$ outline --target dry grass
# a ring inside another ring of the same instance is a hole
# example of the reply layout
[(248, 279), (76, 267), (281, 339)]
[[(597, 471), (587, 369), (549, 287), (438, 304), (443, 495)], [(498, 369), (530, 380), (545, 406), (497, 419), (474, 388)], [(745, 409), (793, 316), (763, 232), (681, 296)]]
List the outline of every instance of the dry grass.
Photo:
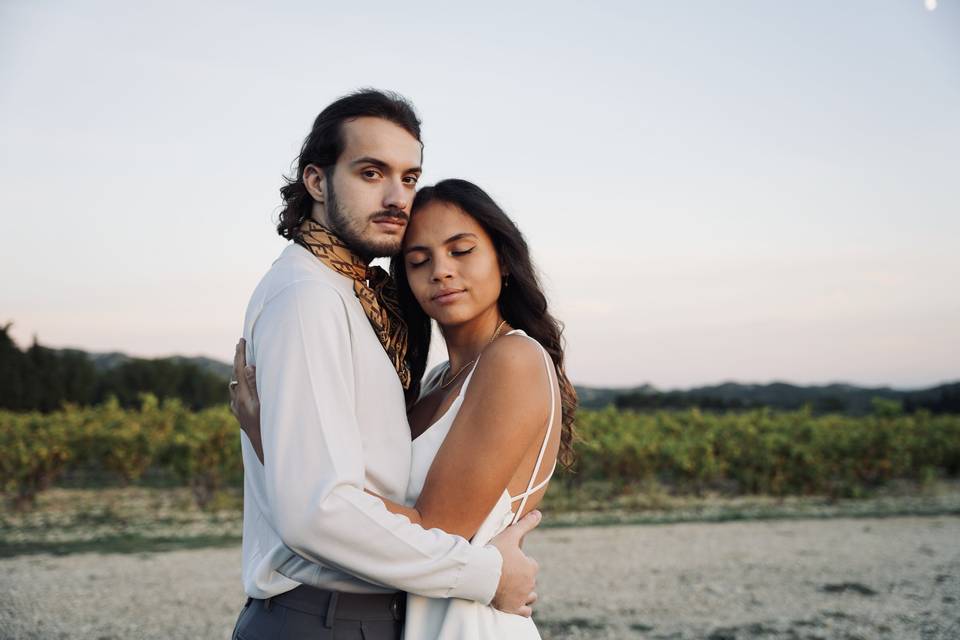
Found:
[(126, 487), (97, 489), (52, 489), (39, 495), (35, 507), (23, 512), (8, 510), (0, 512), (0, 557), (40, 553), (119, 552), (157, 551), (232, 544), (240, 540), (242, 523), (239, 493), (220, 493), (213, 504), (204, 511), (196, 507), (190, 490), (185, 488), (164, 488)]
[[(0, 510), (0, 557), (45, 553), (61, 554), (87, 552), (119, 553), (164, 551), (228, 545), (239, 541), (242, 528), (242, 500), (238, 491), (221, 491), (206, 509), (198, 509), (188, 488), (117, 487), (96, 489), (56, 488), (40, 494), (34, 507), (26, 511)], [(673, 495), (659, 487), (636, 488), (612, 496), (596, 497), (607, 489), (594, 487), (569, 491), (560, 486), (552, 488), (543, 507), (546, 517), (541, 528), (627, 524), (657, 524), (781, 519), (960, 514), (960, 482), (954, 481), (927, 485), (895, 484), (869, 498), (840, 500), (812, 497), (722, 496), (708, 494), (700, 497)]]

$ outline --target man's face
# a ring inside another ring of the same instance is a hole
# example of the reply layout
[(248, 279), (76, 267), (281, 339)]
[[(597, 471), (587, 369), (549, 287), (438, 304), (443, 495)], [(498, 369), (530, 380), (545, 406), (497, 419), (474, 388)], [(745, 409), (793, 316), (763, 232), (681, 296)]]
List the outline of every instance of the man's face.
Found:
[(325, 197), (324, 202), (328, 225), (351, 249), (367, 259), (396, 254), (400, 249), (421, 169), (422, 148), (420, 142), (402, 127), (383, 119), (372, 117), (363, 117), (343, 123), (344, 149), (334, 167), (333, 174), (325, 179)]

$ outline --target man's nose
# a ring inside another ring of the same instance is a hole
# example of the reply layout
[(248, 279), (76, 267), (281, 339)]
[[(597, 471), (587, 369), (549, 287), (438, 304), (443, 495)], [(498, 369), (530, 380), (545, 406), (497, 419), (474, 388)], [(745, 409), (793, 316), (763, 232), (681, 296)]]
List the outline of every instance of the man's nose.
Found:
[(385, 194), (383, 204), (385, 208), (399, 209), (409, 213), (409, 208), (413, 194), (407, 185), (400, 181), (390, 181)]

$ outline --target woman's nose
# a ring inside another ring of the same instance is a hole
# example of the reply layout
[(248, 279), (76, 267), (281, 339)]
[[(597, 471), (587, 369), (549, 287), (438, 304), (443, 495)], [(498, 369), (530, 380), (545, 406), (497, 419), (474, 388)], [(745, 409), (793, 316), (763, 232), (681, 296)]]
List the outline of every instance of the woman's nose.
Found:
[(445, 256), (434, 260), (434, 266), (432, 274), (432, 280), (436, 282), (452, 277), (453, 271), (449, 260), (445, 259)]

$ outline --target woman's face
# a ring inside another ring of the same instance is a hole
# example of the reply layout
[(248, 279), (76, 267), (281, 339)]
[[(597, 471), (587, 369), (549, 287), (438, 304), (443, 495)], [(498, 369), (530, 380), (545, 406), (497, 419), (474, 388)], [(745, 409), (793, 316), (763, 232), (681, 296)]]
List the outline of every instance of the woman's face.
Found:
[(419, 209), (411, 218), (403, 244), (404, 267), (412, 292), (426, 314), (442, 325), (455, 326), (469, 321), (496, 307), (500, 293), (502, 275), (498, 257), (490, 238), (478, 222), (456, 206), (445, 202), (433, 201)]

